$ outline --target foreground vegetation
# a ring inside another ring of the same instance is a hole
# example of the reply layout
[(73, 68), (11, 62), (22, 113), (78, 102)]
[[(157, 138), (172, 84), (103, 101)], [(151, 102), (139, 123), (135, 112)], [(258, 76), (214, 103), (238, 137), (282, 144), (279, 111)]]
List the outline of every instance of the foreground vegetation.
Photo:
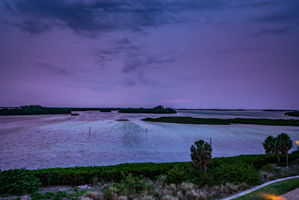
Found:
[[(213, 158), (207, 166), (207, 171), (195, 168), (192, 162), (162, 163), (145, 163), (123, 164), (112, 166), (88, 167), (60, 168), (29, 170), (8, 170), (0, 173), (0, 194), (18, 194), (31, 193), (36, 190), (39, 186), (56, 185), (72, 185), (72, 186), (96, 183), (108, 184), (109, 182), (113, 192), (115, 187), (125, 187), (129, 186), (124, 181), (130, 178), (139, 191), (138, 186), (139, 182), (142, 186), (140, 190), (144, 190), (143, 185), (148, 185), (143, 182), (149, 182), (153, 184), (157, 183), (162, 178), (164, 181), (161, 187), (175, 187), (172, 184), (177, 188), (181, 187), (180, 184), (187, 183), (193, 184), (194, 189), (205, 188), (205, 191), (210, 191), (210, 188), (225, 187), (236, 187), (240, 190), (251, 185), (255, 185), (260, 183), (264, 180), (268, 180), (286, 176), (295, 175), (299, 173), (299, 168), (290, 168), (287, 170), (272, 167), (278, 160), (270, 154), (265, 155), (246, 155), (231, 157)], [(288, 156), (290, 163), (299, 159), (299, 152), (294, 152)], [(118, 195), (122, 193), (123, 189), (118, 189)], [(259, 171), (265, 171), (261, 177)], [(232, 184), (228, 186), (225, 184)]]
[(235, 200), (262, 200), (268, 195), (269, 197), (273, 196), (278, 196), (286, 193), (290, 191), (299, 187), (299, 178), (295, 179), (286, 180), (281, 182), (274, 183), (270, 185), (264, 187), (249, 194), (242, 196), (238, 198), (235, 198)]
[(147, 118), (143, 119), (144, 121), (153, 122), (175, 123), (190, 124), (205, 124), (220, 125), (241, 124), (247, 124), (266, 125), (287, 126), (299, 126), (299, 120), (289, 119), (283, 120), (285, 119), (272, 119), (252, 118), (239, 118), (227, 119), (207, 118), (203, 118), (183, 117), (160, 117), (158, 118)]

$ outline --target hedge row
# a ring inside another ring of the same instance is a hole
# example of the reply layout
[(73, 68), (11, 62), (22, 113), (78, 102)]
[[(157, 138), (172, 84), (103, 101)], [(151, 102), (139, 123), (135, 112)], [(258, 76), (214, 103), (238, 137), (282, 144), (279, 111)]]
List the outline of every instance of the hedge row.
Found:
[[(165, 175), (171, 169), (175, 167), (190, 167), (192, 162), (176, 162), (174, 163), (141, 163), (123, 164), (112, 166), (83, 167), (63, 168), (55, 168), (45, 169), (31, 170), (30, 172), (36, 177), (40, 179), (42, 185), (79, 185), (84, 184), (91, 183), (94, 178), (104, 181), (118, 181), (122, 179), (124, 175), (131, 174), (134, 176), (143, 176), (149, 178), (154, 179), (161, 175)], [(240, 155), (242, 156), (229, 157), (213, 158), (211, 163), (209, 167), (214, 168), (224, 164), (238, 163), (243, 162), (251, 165), (258, 169), (267, 164), (277, 162), (276, 158), (269, 155)], [(297, 151), (289, 155), (290, 162), (294, 160), (299, 159), (299, 152)]]
[(45, 169), (31, 170), (35, 177), (39, 178), (43, 185), (61, 185), (65, 184), (70, 185), (79, 185), (84, 184), (91, 183), (94, 178), (104, 181), (120, 181), (124, 175), (132, 174), (134, 176), (142, 176), (153, 179), (165, 173), (170, 169), (175, 166), (189, 166), (192, 164), (189, 162), (179, 162), (177, 163), (143, 163), (123, 164), (112, 166), (81, 167), (65, 168), (55, 168)]

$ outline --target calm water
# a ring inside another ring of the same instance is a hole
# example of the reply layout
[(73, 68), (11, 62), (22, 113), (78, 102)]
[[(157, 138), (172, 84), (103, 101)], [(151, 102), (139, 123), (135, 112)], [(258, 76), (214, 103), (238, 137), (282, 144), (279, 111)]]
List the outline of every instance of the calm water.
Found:
[[(230, 156), (242, 154), (248, 154), (263, 153), (262, 141), (269, 135), (276, 135), (282, 132), (289, 134), (294, 140), (299, 138), (299, 127), (266, 126), (252, 125), (192, 125), (157, 123), (144, 122), (139, 119), (146, 117), (158, 117), (162, 115), (137, 114), (100, 113), (94, 110), (89, 112), (79, 112), (81, 116), (57, 115), (25, 116), (0, 116), (0, 169), (23, 168), (33, 169), (38, 168), (79, 166), (106, 165), (130, 162), (162, 162), (185, 161), (190, 160), (189, 150), (191, 145), (196, 140), (201, 139), (208, 140), (211, 136), (213, 147), (213, 156)], [(217, 117), (225, 118), (236, 117), (279, 118), (288, 118), (281, 112), (243, 111), (196, 111), (183, 111), (172, 116)], [(127, 122), (115, 121), (123, 118), (131, 120)]]

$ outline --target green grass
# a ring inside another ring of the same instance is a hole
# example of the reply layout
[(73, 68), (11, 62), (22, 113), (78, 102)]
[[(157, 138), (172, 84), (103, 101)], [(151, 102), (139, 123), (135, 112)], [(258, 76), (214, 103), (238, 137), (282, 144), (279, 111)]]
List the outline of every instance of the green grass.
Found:
[(266, 193), (269, 194), (281, 195), (299, 187), (299, 178), (295, 178), (297, 179), (292, 179), (275, 183), (271, 184), (251, 193), (234, 199), (235, 200), (264, 200), (263, 196), (261, 195)]
[(299, 120), (289, 119), (285, 120), (281, 119), (273, 119), (253, 118), (239, 118), (227, 119), (207, 118), (203, 118), (183, 117), (161, 117), (159, 118), (147, 118), (143, 119), (143, 121), (154, 122), (175, 123), (188, 124), (205, 124), (220, 125), (241, 124), (248, 124), (265, 125), (286, 126), (299, 126)]

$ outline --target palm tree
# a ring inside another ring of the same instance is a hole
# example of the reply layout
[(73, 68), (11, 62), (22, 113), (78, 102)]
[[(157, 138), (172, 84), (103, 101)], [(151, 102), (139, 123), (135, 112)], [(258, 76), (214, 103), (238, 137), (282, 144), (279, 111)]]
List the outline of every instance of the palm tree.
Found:
[(207, 170), (206, 169), (206, 168), (212, 157), (212, 149), (211, 145), (202, 140), (197, 140), (194, 145), (191, 146), (191, 157), (194, 167)]
[(277, 148), (281, 153), (285, 155), (286, 159), (286, 166), (288, 166), (288, 152), (293, 146), (291, 138), (286, 134), (285, 133), (281, 133), (281, 134), (277, 136)]
[(265, 140), (263, 144), (264, 150), (265, 148), (265, 153), (269, 153), (273, 155), (271, 156), (277, 156), (278, 162), (279, 164), (280, 162), (279, 149), (277, 147), (277, 142), (278, 142), (276, 137), (270, 136), (268, 136)]

